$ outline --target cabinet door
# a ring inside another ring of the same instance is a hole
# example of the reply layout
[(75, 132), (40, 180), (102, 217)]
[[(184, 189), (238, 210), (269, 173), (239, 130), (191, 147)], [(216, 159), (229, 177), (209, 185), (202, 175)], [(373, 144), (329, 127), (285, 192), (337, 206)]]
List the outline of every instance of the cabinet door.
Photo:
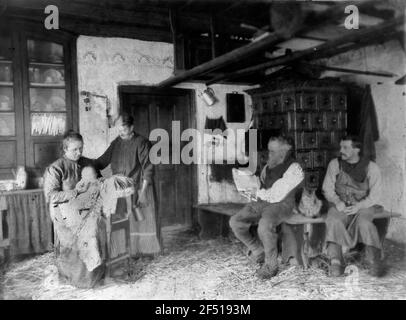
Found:
[(301, 100), (302, 105), (302, 109), (305, 111), (312, 111), (317, 110), (317, 105), (316, 100), (317, 102), (317, 97), (316, 93), (311, 93), (307, 92), (302, 95), (302, 102)]
[(271, 96), (270, 100), (270, 104), (272, 112), (274, 112), (278, 113), (283, 111), (281, 99), (281, 96), (279, 94)]
[(330, 132), (317, 132), (318, 138), (318, 147), (320, 148), (327, 149), (332, 147), (332, 133)]
[(306, 188), (312, 189), (316, 189), (319, 188), (322, 182), (320, 171), (316, 170), (310, 170), (305, 172), (305, 184)]
[(65, 39), (47, 36), (43, 37), (28, 32), (22, 34), (21, 44), (23, 59), (23, 84), (25, 135), (26, 163), (34, 178), (41, 176), (45, 167), (61, 156), (61, 140), (66, 131), (72, 128), (72, 79), (69, 68), (71, 59), (69, 42)]
[(333, 96), (333, 107), (335, 111), (345, 111), (347, 107), (347, 97), (345, 93), (334, 93)]
[(283, 94), (282, 99), (283, 112), (284, 111), (292, 111), (296, 110), (296, 97), (294, 92), (290, 93), (287, 93)]
[(341, 120), (340, 113), (338, 112), (326, 112), (326, 129), (329, 130), (340, 130), (342, 124), (340, 118)]
[(310, 130), (311, 128), (311, 121), (310, 114), (308, 113), (301, 112), (297, 112), (295, 116), (295, 124), (294, 126), (295, 130)]
[(317, 147), (317, 136), (316, 132), (304, 132), (303, 135), (303, 148), (308, 149), (318, 148)]
[(328, 92), (321, 92), (323, 93), (319, 93), (317, 97), (317, 102), (319, 111), (323, 111), (323, 110), (327, 111), (331, 111), (332, 109), (332, 97), (330, 93)]
[(325, 129), (324, 128), (324, 120), (323, 113), (312, 113), (311, 116), (311, 125), (312, 129), (321, 130)]
[(18, 71), (19, 52), (16, 50), (18, 39), (17, 33), (12, 32), (4, 27), (0, 27), (0, 155), (0, 179), (13, 179), (13, 169), (20, 165), (24, 165), (24, 139), (23, 122), (18, 120), (23, 118), (21, 95), (21, 77)]
[(320, 151), (313, 151), (313, 167), (316, 168), (325, 168), (327, 164), (326, 155), (326, 151), (322, 150), (318, 150)]
[(310, 169), (313, 167), (312, 160), (312, 156), (311, 151), (298, 151), (296, 154), (297, 161), (301, 164), (302, 168), (306, 169)]

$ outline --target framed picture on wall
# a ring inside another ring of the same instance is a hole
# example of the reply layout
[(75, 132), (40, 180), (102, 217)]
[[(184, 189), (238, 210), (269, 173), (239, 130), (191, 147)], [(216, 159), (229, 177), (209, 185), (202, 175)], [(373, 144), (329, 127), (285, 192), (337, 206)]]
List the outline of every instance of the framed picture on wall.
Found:
[(246, 118), (245, 117), (245, 105), (244, 94), (232, 93), (230, 94), (226, 94), (227, 112), (227, 122), (241, 123), (245, 122)]

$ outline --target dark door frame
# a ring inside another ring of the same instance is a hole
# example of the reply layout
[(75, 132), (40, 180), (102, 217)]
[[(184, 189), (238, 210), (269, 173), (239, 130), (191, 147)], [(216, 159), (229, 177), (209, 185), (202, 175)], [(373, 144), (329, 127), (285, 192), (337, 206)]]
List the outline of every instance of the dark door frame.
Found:
[[(126, 84), (126, 85), (118, 85), (119, 107), (119, 113), (122, 109), (123, 102), (122, 99), (122, 93), (155, 95), (156, 96), (163, 95), (184, 96), (185, 94), (189, 96), (189, 101), (191, 109), (189, 115), (188, 124), (189, 128), (197, 128), (196, 110), (195, 93), (195, 89), (171, 88), (166, 88), (162, 89), (154, 86), (149, 86), (131, 85)], [(194, 164), (195, 167), (191, 169), (192, 193), (192, 207), (190, 208), (191, 216), (186, 222), (190, 221), (190, 226), (196, 227), (198, 225), (197, 218), (197, 213), (193, 206), (197, 203), (198, 195), (198, 165)]]

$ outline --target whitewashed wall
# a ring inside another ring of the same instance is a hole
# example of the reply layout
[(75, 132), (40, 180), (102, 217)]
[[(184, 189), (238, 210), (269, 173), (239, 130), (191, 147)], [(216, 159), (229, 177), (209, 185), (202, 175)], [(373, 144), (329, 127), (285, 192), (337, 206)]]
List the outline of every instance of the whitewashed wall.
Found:
[[(173, 48), (171, 44), (120, 38), (109, 38), (80, 36), (77, 41), (78, 79), (79, 92), (83, 90), (92, 92), (102, 95), (107, 95), (111, 101), (113, 118), (117, 116), (119, 108), (118, 86), (122, 84), (143, 85), (154, 85), (171, 76), (173, 71)], [(85, 111), (84, 97), (79, 97), (79, 113), (80, 131), (83, 135), (85, 140), (84, 155), (90, 157), (99, 157), (112, 140), (118, 135), (114, 128), (108, 129), (105, 107), (102, 99), (95, 100), (91, 111)], [(222, 115), (226, 121), (226, 110), (225, 105), (226, 93), (241, 92), (249, 87), (226, 85), (211, 85), (219, 101), (211, 107), (207, 107), (197, 94), (206, 87), (202, 84), (190, 83), (184, 83), (176, 87), (195, 90), (197, 129), (203, 131), (206, 117), (216, 118)], [(208, 165), (198, 165), (198, 202), (243, 201), (232, 184), (225, 183), (209, 183), (207, 174)], [(246, 94), (246, 122), (241, 124), (235, 123), (226, 125), (231, 129), (247, 128), (251, 118), (250, 97)], [(228, 143), (233, 143), (229, 138)]]

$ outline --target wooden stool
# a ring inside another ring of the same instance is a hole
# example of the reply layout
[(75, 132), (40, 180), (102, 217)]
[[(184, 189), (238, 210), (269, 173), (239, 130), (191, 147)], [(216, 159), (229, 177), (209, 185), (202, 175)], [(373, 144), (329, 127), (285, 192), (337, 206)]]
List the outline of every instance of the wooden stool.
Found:
[[(125, 217), (119, 220), (115, 221), (111, 218), (111, 214), (107, 219), (106, 227), (107, 235), (107, 251), (106, 274), (107, 277), (111, 277), (112, 265), (127, 259), (127, 272), (130, 272), (131, 245), (130, 232), (130, 214), (132, 214), (132, 200), (130, 195), (126, 199), (127, 209), (125, 215)], [(112, 247), (111, 236), (113, 232), (120, 230), (124, 230), (125, 234), (125, 252), (114, 257), (112, 257)]]

